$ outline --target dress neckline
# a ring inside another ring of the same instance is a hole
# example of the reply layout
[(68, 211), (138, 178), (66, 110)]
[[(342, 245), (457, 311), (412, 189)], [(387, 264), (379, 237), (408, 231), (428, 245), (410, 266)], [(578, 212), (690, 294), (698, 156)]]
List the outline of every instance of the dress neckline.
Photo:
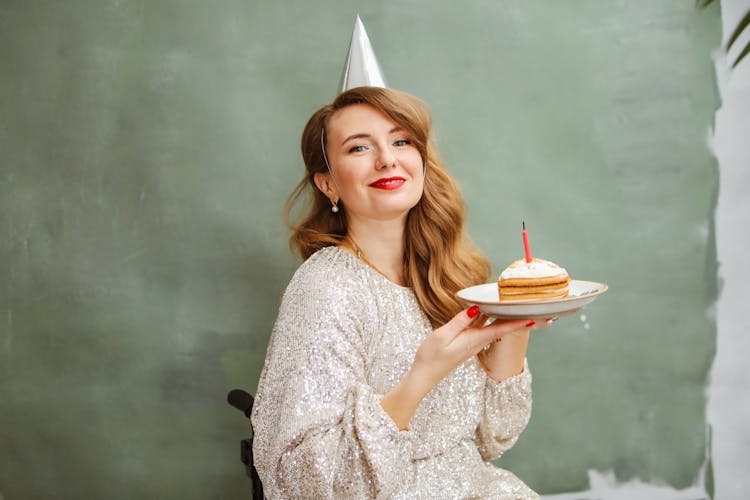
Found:
[(367, 272), (375, 276), (398, 290), (412, 292), (414, 290), (410, 287), (400, 285), (394, 282), (375, 269), (369, 264), (347, 249), (339, 246), (331, 246), (337, 251), (342, 252), (354, 261), (360, 266), (367, 270)]

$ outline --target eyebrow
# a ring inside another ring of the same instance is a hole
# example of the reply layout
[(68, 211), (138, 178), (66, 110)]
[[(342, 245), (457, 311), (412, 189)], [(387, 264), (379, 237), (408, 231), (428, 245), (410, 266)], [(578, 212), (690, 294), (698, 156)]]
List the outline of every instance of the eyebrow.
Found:
[[(353, 139), (370, 137), (372, 135), (365, 133), (359, 133), (348, 136), (344, 141), (342, 141), (341, 145), (343, 145), (349, 141)], [(394, 133), (399, 132), (404, 130), (403, 127), (398, 126), (393, 128), (388, 132), (389, 135)]]

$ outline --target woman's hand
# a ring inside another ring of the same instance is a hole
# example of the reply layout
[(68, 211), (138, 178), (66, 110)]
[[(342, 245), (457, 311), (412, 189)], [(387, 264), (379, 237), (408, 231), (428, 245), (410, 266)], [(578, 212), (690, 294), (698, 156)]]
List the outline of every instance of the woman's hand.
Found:
[(434, 331), (424, 340), (418, 349), (411, 369), (395, 388), (382, 398), (381, 405), (400, 429), (406, 429), (420, 402), (434, 386), (456, 368), (470, 358), (476, 355), (487, 345), (510, 334), (520, 332), (528, 336), (529, 320), (496, 321), (486, 326), (487, 316), (480, 314), (478, 307), (474, 306), (456, 315), (452, 320)]
[(424, 340), (417, 351), (411, 371), (431, 388), (456, 368), (468, 359), (477, 354), (487, 345), (510, 335), (528, 336), (528, 329), (535, 324), (527, 319), (505, 321), (499, 319), (486, 326), (487, 316), (479, 313), (477, 306), (472, 307), (458, 314), (449, 322), (436, 330)]

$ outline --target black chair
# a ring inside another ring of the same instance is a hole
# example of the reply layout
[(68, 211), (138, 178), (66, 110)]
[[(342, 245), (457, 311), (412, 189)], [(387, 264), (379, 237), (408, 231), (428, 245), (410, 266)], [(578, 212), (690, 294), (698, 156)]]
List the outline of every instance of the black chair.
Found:
[[(241, 460), (245, 467), (247, 476), (251, 478), (252, 484), (252, 500), (262, 500), (265, 498), (263, 494), (262, 484), (254, 464), (252, 448), (254, 431), (250, 438), (241, 440)], [(251, 415), (254, 400), (253, 396), (245, 391), (238, 389), (233, 389), (228, 393), (227, 398), (228, 403), (242, 412), (249, 419)], [(251, 423), (251, 432), (253, 430)]]

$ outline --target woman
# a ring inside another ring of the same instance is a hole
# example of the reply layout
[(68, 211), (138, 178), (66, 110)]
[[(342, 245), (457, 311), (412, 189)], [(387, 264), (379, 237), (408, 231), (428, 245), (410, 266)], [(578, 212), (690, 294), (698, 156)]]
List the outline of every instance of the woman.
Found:
[(459, 289), (488, 281), (491, 269), (487, 260), (473, 248), (465, 234), (463, 202), (456, 185), (443, 166), (430, 136), (430, 113), (419, 99), (392, 89), (360, 87), (342, 93), (312, 116), (302, 135), (302, 152), (308, 173), (290, 197), (286, 212), (307, 191), (312, 195), (312, 208), (294, 228), (291, 242), (305, 260), (286, 289), (271, 338), (253, 412), (255, 462), (268, 498), (537, 498), (536, 494), (511, 473), (487, 464), (513, 445), (531, 417), (531, 376), (524, 364), (530, 328), (543, 326), (527, 320), (490, 323), (475, 306), (465, 310), (454, 295)]

